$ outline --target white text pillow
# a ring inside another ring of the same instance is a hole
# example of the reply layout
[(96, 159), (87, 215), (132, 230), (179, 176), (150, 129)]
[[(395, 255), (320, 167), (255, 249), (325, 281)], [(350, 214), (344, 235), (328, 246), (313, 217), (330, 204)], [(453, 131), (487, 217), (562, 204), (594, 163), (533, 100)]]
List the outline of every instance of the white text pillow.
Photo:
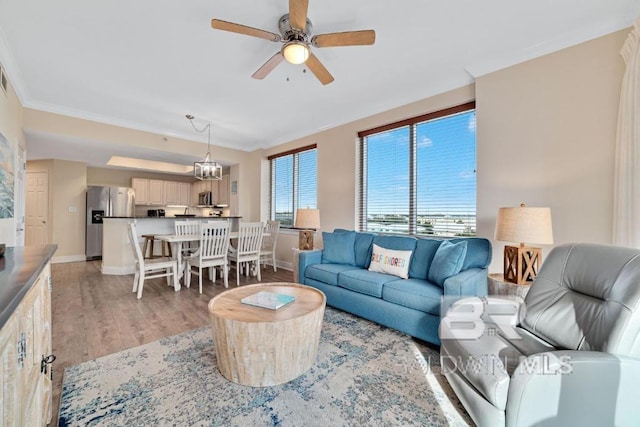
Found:
[(374, 272), (381, 272), (397, 276), (406, 279), (408, 278), (408, 272), (412, 251), (406, 251), (394, 250), (383, 248), (375, 244), (373, 244), (372, 256), (370, 265), (368, 270)]

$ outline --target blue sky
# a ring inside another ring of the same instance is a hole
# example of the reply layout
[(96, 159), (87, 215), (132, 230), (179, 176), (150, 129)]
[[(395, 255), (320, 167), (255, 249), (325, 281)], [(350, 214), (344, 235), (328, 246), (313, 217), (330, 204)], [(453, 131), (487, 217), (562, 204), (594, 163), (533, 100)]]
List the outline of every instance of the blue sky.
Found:
[[(476, 186), (475, 177), (476, 160), (475, 151), (475, 110), (419, 124), (416, 129), (417, 185), (417, 197), (418, 215), (441, 213), (475, 213)], [(409, 201), (409, 126), (368, 137), (368, 214), (391, 213), (407, 214)]]

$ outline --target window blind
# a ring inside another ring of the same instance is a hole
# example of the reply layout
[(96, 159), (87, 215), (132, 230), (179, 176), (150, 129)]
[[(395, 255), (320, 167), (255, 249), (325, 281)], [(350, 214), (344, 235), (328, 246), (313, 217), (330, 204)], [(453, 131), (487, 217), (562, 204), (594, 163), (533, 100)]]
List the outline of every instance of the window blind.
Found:
[(476, 232), (476, 154), (475, 103), (466, 104), (360, 133), (360, 154), (359, 225), (361, 230), (368, 231), (417, 235), (454, 236), (473, 236)]
[(281, 222), (281, 228), (293, 227), (295, 222), (295, 213), (298, 208), (317, 208), (317, 153), (316, 146), (312, 145), (272, 156), (269, 156), (271, 173), (270, 218)]

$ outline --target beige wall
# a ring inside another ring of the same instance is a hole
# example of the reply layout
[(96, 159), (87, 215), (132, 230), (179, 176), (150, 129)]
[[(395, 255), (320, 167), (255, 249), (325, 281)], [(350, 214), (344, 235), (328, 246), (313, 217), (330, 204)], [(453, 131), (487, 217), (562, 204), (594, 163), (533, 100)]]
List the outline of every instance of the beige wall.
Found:
[[(521, 202), (531, 206), (547, 206), (551, 207), (555, 244), (580, 241), (604, 243), (611, 243), (612, 223), (614, 147), (618, 106), (624, 63), (619, 53), (629, 31), (625, 30), (481, 77), (476, 80), (477, 115), (478, 213), (478, 233), (482, 236), (493, 238), (497, 209), (502, 206), (518, 206)], [(503, 269), (502, 257), (504, 242), (494, 242), (494, 259), (491, 270), (499, 273)], [(551, 249), (545, 246), (543, 254)]]
[[(465, 87), (461, 88), (353, 122), (278, 146), (265, 151), (265, 156), (316, 143), (318, 159), (318, 208), (320, 212), (321, 230), (328, 231), (338, 228), (356, 229), (356, 162), (357, 132), (407, 118), (465, 103), (475, 99), (474, 85)], [(298, 247), (298, 233), (284, 231), (278, 239), (277, 248), (277, 256), (283, 265), (290, 265), (292, 256), (291, 248)], [(321, 234), (317, 232), (315, 246), (321, 246)], [(268, 168), (268, 163), (262, 166)]]
[(53, 260), (55, 262), (80, 261), (85, 259), (85, 212), (87, 176), (85, 163), (60, 160), (27, 161), (27, 173), (47, 171), (49, 186), (48, 242), (59, 245)]
[(52, 216), (53, 241), (59, 245), (54, 262), (85, 260), (85, 242), (86, 184), (87, 180), (85, 163), (60, 160), (53, 160), (53, 177), (49, 177), (52, 182)]
[[(16, 153), (19, 146), (24, 146), (24, 139), (22, 130), (24, 110), (9, 80), (7, 95), (0, 88), (0, 131), (12, 147)], [(16, 242), (16, 225), (15, 218), (7, 218), (5, 219), (0, 219), (0, 243), (4, 243), (9, 246), (14, 246)], [(14, 170), (17, 170), (18, 166), (16, 164)]]
[[(575, 241), (610, 243), (612, 216), (613, 151), (619, 94), (624, 65), (618, 53), (629, 30), (625, 30), (480, 77), (474, 86), (465, 87), (300, 139), (266, 150), (265, 156), (314, 143), (318, 143), (318, 203), (323, 231), (339, 227), (355, 229), (356, 201), (356, 132), (477, 99), (478, 235), (491, 239), (494, 246), (494, 257), (490, 272), (502, 272), (502, 243), (493, 240), (496, 212), (500, 206), (517, 206), (521, 201), (531, 206), (551, 206), (556, 244)], [(283, 265), (291, 264), (291, 247), (297, 246), (297, 234), (285, 232), (278, 241), (278, 258)]]

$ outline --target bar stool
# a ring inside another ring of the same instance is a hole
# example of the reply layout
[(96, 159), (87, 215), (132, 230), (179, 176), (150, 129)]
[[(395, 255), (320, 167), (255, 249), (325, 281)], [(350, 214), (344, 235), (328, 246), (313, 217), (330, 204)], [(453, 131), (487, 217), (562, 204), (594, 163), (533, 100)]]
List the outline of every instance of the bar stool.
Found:
[[(154, 258), (154, 252), (155, 234), (144, 234), (140, 236), (145, 239), (144, 240), (142, 252), (143, 257), (146, 259)], [(161, 243), (161, 250), (162, 254), (161, 257), (166, 257), (165, 246), (168, 251), (168, 256), (172, 258), (172, 251), (169, 242), (163, 241)], [(151, 248), (149, 254), (147, 254), (147, 247)]]

